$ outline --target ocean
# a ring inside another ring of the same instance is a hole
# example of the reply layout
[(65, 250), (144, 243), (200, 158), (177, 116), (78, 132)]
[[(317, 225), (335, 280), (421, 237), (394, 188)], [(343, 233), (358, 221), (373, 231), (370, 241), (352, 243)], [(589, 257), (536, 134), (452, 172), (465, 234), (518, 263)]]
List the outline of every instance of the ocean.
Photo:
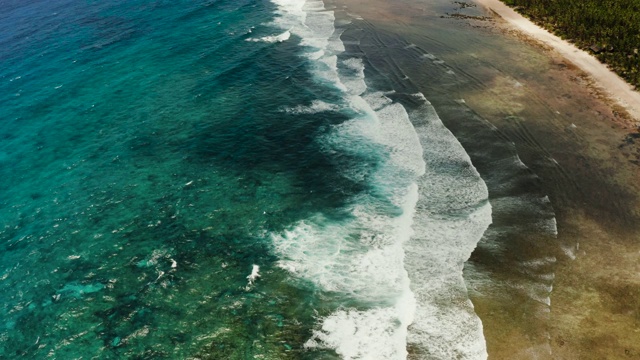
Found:
[[(360, 17), (318, 0), (112, 1), (0, 1), (0, 305), (0, 358), (317, 359), (487, 358), (482, 324), (467, 293), (467, 286), (492, 281), (481, 260), (469, 264), (474, 273), (463, 279), (463, 265), (478, 246), (494, 258), (506, 250), (495, 242), (512, 234), (489, 226), (496, 222), (490, 197), (491, 183), (508, 193), (510, 181), (534, 178), (510, 148), (484, 162), (462, 130), (451, 132), (432, 103), (443, 95), (421, 93), (408, 77), (366, 50), (382, 38), (369, 39)], [(495, 200), (499, 211), (521, 214), (529, 209), (534, 223), (556, 232), (547, 197), (514, 191)], [(430, 63), (443, 78), (456, 75), (432, 54), (409, 42), (395, 41), (389, 48), (410, 60)], [(519, 256), (517, 260), (538, 270), (554, 260), (536, 253), (534, 259)], [(468, 111), (461, 100), (450, 97), (449, 111)], [(542, 289), (541, 303), (552, 290)]]

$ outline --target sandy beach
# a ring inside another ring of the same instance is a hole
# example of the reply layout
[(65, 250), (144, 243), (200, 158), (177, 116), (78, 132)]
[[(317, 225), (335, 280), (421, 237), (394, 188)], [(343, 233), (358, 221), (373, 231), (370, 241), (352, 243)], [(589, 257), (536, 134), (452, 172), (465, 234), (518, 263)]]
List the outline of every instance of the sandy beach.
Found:
[(596, 86), (619, 105), (623, 106), (636, 121), (640, 123), (640, 93), (591, 55), (533, 23), (503, 3), (498, 0), (476, 0), (477, 3), (491, 11), (527, 36), (532, 37), (536, 41), (548, 46), (560, 55), (588, 74), (595, 82)]
[[(589, 55), (554, 37), (494, 0), (478, 0), (479, 7), (469, 3), (407, 1), (391, 4), (384, 1), (340, 0), (335, 3), (356, 18), (354, 25), (370, 35), (352, 35), (367, 57), (384, 59), (370, 65), (387, 77), (405, 77), (411, 85), (396, 81), (398, 87), (417, 88), (431, 101), (445, 125), (458, 137), (488, 185), (494, 210), (494, 223), (465, 266), (465, 276), (470, 297), (483, 324), (489, 359), (640, 359), (640, 205), (640, 137), (638, 133), (639, 94)], [(528, 212), (501, 207), (508, 199), (544, 198), (552, 208), (555, 233), (542, 231), (539, 224), (547, 208), (543, 206)], [(524, 165), (523, 175), (514, 173), (494, 174), (500, 164), (514, 157)], [(401, 52), (408, 48), (420, 50), (415, 57)], [(502, 252), (492, 253), (492, 246), (498, 244)], [(371, 37), (371, 45), (364, 44)]]

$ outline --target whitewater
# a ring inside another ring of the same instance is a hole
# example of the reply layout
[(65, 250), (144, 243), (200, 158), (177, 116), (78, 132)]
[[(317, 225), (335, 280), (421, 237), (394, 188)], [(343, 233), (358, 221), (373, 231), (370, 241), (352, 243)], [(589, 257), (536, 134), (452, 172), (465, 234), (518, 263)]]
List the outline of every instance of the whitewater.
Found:
[[(514, 178), (511, 173), (483, 172), (467, 141), (455, 131), (437, 97), (407, 86), (415, 76), (377, 66), (393, 57), (364, 51), (391, 51), (422, 65), (447, 66), (439, 58), (400, 38), (384, 45), (361, 17), (317, 0), (156, 2), (150, 5), (120, 0), (92, 2), (66, 0), (59, 2), (0, 2), (0, 92), (1, 98), (0, 161), (0, 357), (21, 358), (348, 359), (484, 359), (487, 354), (481, 321), (473, 310), (461, 269), (483, 265), (467, 261), (473, 249), (502, 249), (501, 244), (479, 241), (499, 212), (525, 208), (505, 198), (489, 202), (487, 184)], [(546, 284), (552, 282), (551, 259), (541, 265), (534, 261), (520, 267)], [(550, 288), (536, 288), (533, 294), (548, 307)], [(376, 37), (376, 41), (358, 43), (358, 35)], [(442, 77), (454, 76), (437, 68)]]
[[(462, 277), (463, 266), (492, 220), (487, 188), (462, 146), (440, 120), (435, 110), (421, 93), (399, 94), (392, 90), (372, 90), (366, 85), (364, 60), (345, 53), (333, 11), (326, 9), (322, 1), (274, 1), (278, 8), (277, 26), (285, 31), (281, 34), (265, 37), (263, 41), (288, 39), (290, 34), (301, 37), (305, 56), (314, 63), (312, 74), (315, 78), (340, 90), (343, 95), (343, 103), (339, 106), (318, 101), (284, 110), (294, 113), (340, 112), (349, 114), (352, 119), (336, 126), (322, 141), (328, 153), (352, 153), (365, 157), (374, 154), (384, 159), (378, 169), (368, 169), (366, 164), (351, 171), (347, 176), (372, 182), (372, 192), (352, 199), (342, 220), (328, 219), (321, 214), (301, 221), (281, 233), (272, 234), (273, 251), (281, 259), (278, 264), (301, 282), (310, 282), (344, 305), (330, 315), (319, 318), (316, 330), (304, 346), (309, 349), (322, 348), (334, 349), (343, 359), (450, 359), (481, 359), (487, 357), (480, 319), (475, 314)], [(396, 208), (391, 214), (380, 210), (385, 207)]]

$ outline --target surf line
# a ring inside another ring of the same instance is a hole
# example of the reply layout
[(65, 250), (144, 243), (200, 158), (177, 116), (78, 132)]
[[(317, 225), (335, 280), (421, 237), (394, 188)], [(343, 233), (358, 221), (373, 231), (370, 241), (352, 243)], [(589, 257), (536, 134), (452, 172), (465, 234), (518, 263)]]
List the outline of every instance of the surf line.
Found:
[[(345, 102), (355, 116), (350, 120), (337, 126), (326, 141), (330, 149), (347, 152), (383, 152), (386, 157), (379, 169), (370, 174), (372, 184), (386, 199), (401, 211), (401, 215), (380, 214), (376, 209), (377, 201), (373, 196), (363, 195), (348, 205), (353, 219), (338, 224), (318, 215), (300, 222), (281, 234), (272, 234), (274, 252), (281, 258), (279, 265), (296, 277), (312, 282), (321, 289), (369, 306), (342, 308), (319, 321), (318, 327), (304, 346), (310, 349), (330, 348), (346, 359), (402, 359), (429, 354), (441, 359), (453, 354), (466, 359), (487, 358), (481, 323), (467, 297), (461, 268), (492, 219), (486, 187), (460, 143), (444, 126), (431, 106), (422, 94), (414, 94), (423, 104), (409, 114), (399, 102), (392, 101), (389, 93), (374, 92), (366, 87), (363, 60), (356, 58), (337, 61), (345, 49), (335, 25), (334, 12), (326, 10), (322, 1), (272, 0), (278, 7), (278, 17), (275, 24), (301, 38), (301, 45), (308, 49), (305, 56), (319, 65), (311, 72), (317, 79), (343, 92)], [(337, 110), (329, 106), (321, 110), (317, 104), (308, 112)], [(296, 111), (305, 113), (304, 107), (296, 107)]]
[[(406, 112), (400, 104), (394, 103), (382, 93), (368, 91), (364, 78), (364, 67), (360, 59), (349, 59), (338, 62), (338, 56), (344, 52), (344, 47), (334, 26), (335, 18), (332, 11), (326, 11), (321, 1), (288, 1), (274, 0), (279, 7), (280, 18), (275, 22), (300, 37), (308, 59), (315, 64), (311, 74), (320, 82), (334, 87), (343, 93), (345, 111), (353, 115), (352, 119), (335, 127), (329, 136), (323, 139), (327, 148), (343, 152), (377, 153), (381, 162), (380, 170), (372, 173), (372, 184), (387, 202), (400, 210), (401, 215), (391, 215), (378, 212), (380, 200), (371, 194), (365, 194), (349, 203), (347, 210), (353, 215), (349, 220), (338, 224), (318, 215), (295, 224), (290, 230), (272, 236), (274, 251), (282, 260), (278, 264), (294, 276), (311, 282), (326, 292), (338, 293), (341, 298), (362, 306), (342, 308), (319, 320), (318, 328), (304, 346), (309, 349), (330, 348), (346, 359), (370, 358), (403, 359), (407, 356), (406, 344), (407, 328), (412, 321), (415, 302), (409, 286), (408, 276), (403, 265), (404, 252), (402, 245), (411, 235), (411, 222), (417, 197), (415, 178), (425, 171), (419, 141)], [(308, 112), (320, 110), (317, 101)], [(307, 112), (305, 108), (297, 107), (290, 111)], [(358, 176), (359, 168), (347, 176)], [(345, 72), (340, 76), (338, 66)]]

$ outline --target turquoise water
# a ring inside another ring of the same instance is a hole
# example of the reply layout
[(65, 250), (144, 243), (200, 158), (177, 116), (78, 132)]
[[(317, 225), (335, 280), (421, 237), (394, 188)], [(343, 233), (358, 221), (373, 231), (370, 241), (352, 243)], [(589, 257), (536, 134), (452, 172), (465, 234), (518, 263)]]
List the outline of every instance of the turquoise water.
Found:
[[(493, 219), (487, 187), (461, 144), (442, 123), (434, 107), (391, 59), (396, 55), (425, 69), (426, 83), (458, 84), (453, 71), (427, 51), (402, 39), (387, 38), (356, 16), (328, 7), (320, 0), (150, 2), (142, 1), (67, 1), (0, 2), (0, 313), (0, 358), (359, 359), (450, 358), (454, 355), (472, 359), (487, 357), (481, 324), (466, 293), (461, 268)], [(448, 97), (444, 110), (465, 119), (468, 109)], [(490, 149), (493, 138), (476, 147)]]
[[(121, 356), (146, 358), (165, 356), (176, 358), (208, 354), (214, 358), (244, 358), (259, 354), (277, 354), (299, 348), (310, 335), (314, 311), (323, 311), (311, 289), (286, 283), (287, 273), (275, 266), (267, 233), (276, 232), (313, 212), (337, 217), (346, 198), (363, 190), (367, 185), (341, 176), (341, 169), (358, 160), (353, 156), (329, 157), (314, 139), (345, 118), (342, 114), (291, 114), (282, 110), (318, 99), (337, 101), (337, 92), (310, 79), (308, 61), (299, 56), (299, 38), (280, 44), (246, 41), (252, 35), (273, 33), (274, 4), (254, 1), (135, 2), (54, 1), (1, 3), (1, 58), (0, 196), (0, 305), (0, 357), (108, 358)], [(245, 289), (253, 264), (260, 264), (262, 277), (250, 292)]]

